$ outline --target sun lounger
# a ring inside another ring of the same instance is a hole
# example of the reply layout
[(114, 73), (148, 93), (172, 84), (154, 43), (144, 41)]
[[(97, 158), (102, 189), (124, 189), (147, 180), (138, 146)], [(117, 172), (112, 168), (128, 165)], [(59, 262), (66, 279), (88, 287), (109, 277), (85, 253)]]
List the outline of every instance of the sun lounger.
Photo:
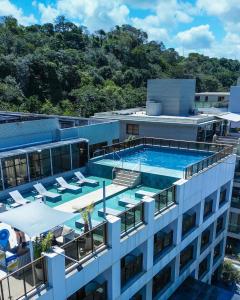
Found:
[[(109, 208), (106, 208), (106, 214), (109, 215), (117, 216), (118, 215), (122, 212), (121, 211)], [(98, 210), (98, 215), (102, 217), (104, 216), (104, 212), (102, 207), (101, 209)]]
[(14, 201), (16, 203), (20, 205), (23, 205), (29, 203), (30, 201), (26, 199), (22, 196), (18, 190), (14, 190), (16, 191), (9, 192), (9, 194)]
[(77, 183), (81, 185), (85, 185), (84, 184), (92, 186), (98, 186), (99, 184), (100, 183), (96, 180), (86, 178), (86, 177), (79, 171), (74, 173), (78, 180)]
[(59, 177), (57, 178), (56, 179), (57, 183), (59, 184), (63, 191), (64, 190), (79, 191), (81, 191), (81, 187), (74, 185), (70, 184), (69, 185), (63, 177)]
[[(81, 218), (75, 221), (75, 226), (80, 229), (81, 229), (83, 228), (85, 223), (83, 219)], [(93, 228), (97, 226), (103, 222), (101, 221), (99, 221), (91, 219), (91, 223), (92, 227)]]
[(135, 197), (139, 198), (150, 197), (151, 197), (151, 198), (155, 196), (156, 193), (151, 192), (142, 190), (137, 190), (139, 191), (135, 192)]
[(123, 206), (130, 205), (128, 204), (132, 205), (136, 205), (137, 203), (137, 201), (131, 198), (125, 197), (123, 197), (118, 201), (119, 205)]
[(38, 183), (34, 185), (34, 187), (38, 193), (44, 197), (45, 197), (49, 199), (57, 201), (57, 200), (61, 199), (61, 195), (60, 194), (47, 191), (45, 187), (40, 183)]

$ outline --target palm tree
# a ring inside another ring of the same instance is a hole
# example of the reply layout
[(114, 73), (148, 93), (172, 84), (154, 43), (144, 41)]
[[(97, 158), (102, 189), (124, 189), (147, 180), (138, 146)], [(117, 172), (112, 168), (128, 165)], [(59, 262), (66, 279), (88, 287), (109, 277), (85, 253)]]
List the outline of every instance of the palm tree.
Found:
[(91, 228), (92, 230), (91, 215), (94, 209), (94, 203), (90, 203), (88, 206), (83, 209), (80, 210), (80, 213), (84, 221), (84, 231), (85, 233), (89, 231)]

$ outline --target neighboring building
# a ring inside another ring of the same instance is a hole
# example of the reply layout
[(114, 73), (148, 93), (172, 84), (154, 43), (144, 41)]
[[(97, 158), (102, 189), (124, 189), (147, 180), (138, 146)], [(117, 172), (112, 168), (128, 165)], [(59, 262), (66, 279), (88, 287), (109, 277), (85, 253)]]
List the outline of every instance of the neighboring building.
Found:
[(230, 96), (229, 107), (229, 111), (233, 113), (240, 113), (240, 86), (238, 85), (236, 86), (232, 86), (230, 90)]
[(200, 93), (195, 93), (195, 106), (196, 108), (213, 107), (227, 107), (229, 103), (230, 93), (228, 92), (202, 92)]

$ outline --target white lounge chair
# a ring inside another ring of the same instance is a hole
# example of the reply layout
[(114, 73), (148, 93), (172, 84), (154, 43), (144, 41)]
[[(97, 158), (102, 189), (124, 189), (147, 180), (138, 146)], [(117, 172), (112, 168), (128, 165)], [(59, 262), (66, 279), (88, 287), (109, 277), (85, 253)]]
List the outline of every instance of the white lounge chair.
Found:
[(20, 205), (23, 205), (29, 203), (30, 201), (26, 199), (22, 196), (18, 190), (14, 190), (16, 191), (9, 192), (9, 194), (14, 201), (16, 203)]
[[(106, 215), (110, 215), (117, 216), (121, 213), (121, 211), (114, 209), (106, 207)], [(102, 217), (104, 216), (104, 212), (103, 208), (102, 208), (98, 210), (98, 215)]]
[(87, 178), (79, 171), (78, 171), (74, 173), (78, 180), (77, 183), (81, 185), (85, 184), (93, 186), (98, 186), (99, 184), (100, 183), (96, 180), (91, 179)]
[(62, 197), (61, 196), (60, 194), (51, 192), (46, 190), (46, 188), (40, 183), (38, 183), (34, 185), (34, 187), (39, 194), (44, 197), (49, 198), (53, 200), (57, 200)]
[(56, 179), (57, 183), (59, 184), (62, 191), (65, 190), (77, 191), (81, 191), (81, 187), (74, 185), (70, 184), (69, 185), (63, 177), (59, 177), (57, 178)]

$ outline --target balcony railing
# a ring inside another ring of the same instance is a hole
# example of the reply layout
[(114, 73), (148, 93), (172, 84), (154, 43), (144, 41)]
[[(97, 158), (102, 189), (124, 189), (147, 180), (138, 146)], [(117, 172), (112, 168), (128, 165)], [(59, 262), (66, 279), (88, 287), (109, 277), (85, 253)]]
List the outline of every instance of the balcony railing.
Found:
[(45, 262), (45, 257), (40, 257), (40, 258), (28, 264), (0, 280), (0, 300), (4, 300), (24, 298), (28, 299), (29, 293), (33, 293), (36, 288), (38, 291), (43, 288), (47, 286), (47, 274)]
[(142, 145), (145, 146), (157, 146), (170, 148), (181, 149), (193, 150), (200, 151), (212, 152), (214, 154), (203, 160), (199, 162), (188, 166), (184, 171), (184, 177), (185, 179), (189, 178), (203, 170), (218, 162), (229, 155), (233, 153), (234, 147), (233, 145), (217, 144), (212, 143), (198, 142), (179, 140), (170, 140), (158, 138), (145, 137), (141, 138), (137, 138), (129, 141), (117, 143), (110, 146), (106, 146), (102, 148), (102, 149), (98, 154), (98, 156), (108, 154)]
[(107, 245), (106, 222), (103, 222), (98, 226), (65, 244), (61, 247), (65, 250), (65, 268), (67, 269), (71, 267), (76, 264), (76, 268), (81, 262), (83, 262), (85, 257), (91, 255), (97, 251), (101, 249), (105, 249)]
[(176, 186), (174, 185), (162, 191), (154, 196), (155, 200), (155, 214), (159, 214), (160, 213), (166, 209), (170, 207), (176, 203)]
[(118, 217), (121, 218), (121, 234), (123, 235), (127, 232), (135, 228), (144, 223), (144, 204), (145, 203), (141, 202), (136, 205), (121, 213)]

